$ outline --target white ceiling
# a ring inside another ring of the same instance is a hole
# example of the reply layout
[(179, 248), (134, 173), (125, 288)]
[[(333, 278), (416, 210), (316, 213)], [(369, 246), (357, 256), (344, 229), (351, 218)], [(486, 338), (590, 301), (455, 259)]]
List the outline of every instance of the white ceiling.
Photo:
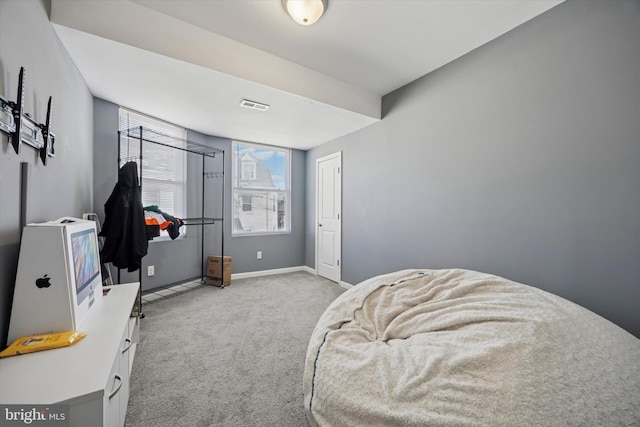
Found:
[[(51, 22), (94, 95), (115, 103), (206, 134), (301, 149), (309, 149), (377, 122), (380, 118), (382, 96), (436, 69), (499, 36), (558, 4), (564, 0), (330, 0), (326, 14), (313, 26), (300, 26), (286, 15), (280, 0), (52, 0)], [(265, 113), (238, 106), (242, 98), (271, 105)]]

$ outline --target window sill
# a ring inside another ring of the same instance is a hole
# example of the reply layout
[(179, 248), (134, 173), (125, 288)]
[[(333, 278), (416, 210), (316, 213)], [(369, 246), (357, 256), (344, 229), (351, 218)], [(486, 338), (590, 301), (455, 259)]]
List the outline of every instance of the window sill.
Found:
[(149, 243), (155, 243), (168, 241), (172, 241), (179, 240), (187, 238), (187, 236), (182, 234), (180, 234), (176, 239), (172, 239), (168, 236), (160, 236), (156, 237), (149, 241)]
[(239, 233), (237, 232), (233, 233), (232, 231), (232, 237), (250, 237), (265, 236), (280, 235), (291, 234), (291, 231), (279, 231), (275, 232), (251, 232)]

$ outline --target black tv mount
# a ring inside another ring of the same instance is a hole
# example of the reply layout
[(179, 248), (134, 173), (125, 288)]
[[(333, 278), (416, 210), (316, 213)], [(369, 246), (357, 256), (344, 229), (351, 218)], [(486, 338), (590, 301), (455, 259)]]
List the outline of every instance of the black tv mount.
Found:
[(24, 112), (24, 94), (25, 72), (24, 67), (20, 68), (19, 81), (17, 97), (17, 101), (13, 102), (0, 96), (0, 130), (8, 135), (12, 145), (18, 155), (21, 153), (21, 148), (23, 142), (37, 150), (42, 163), (46, 166), (48, 157), (55, 157), (54, 145), (55, 141), (55, 136), (51, 131), (52, 97), (49, 97), (47, 109), (46, 120), (44, 124), (36, 122), (30, 114)]

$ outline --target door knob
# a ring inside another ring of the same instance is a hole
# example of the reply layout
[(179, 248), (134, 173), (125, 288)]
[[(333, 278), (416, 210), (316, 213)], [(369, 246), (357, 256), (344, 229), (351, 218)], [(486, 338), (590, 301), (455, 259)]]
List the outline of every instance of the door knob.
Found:
[(322, 224), (318, 224), (319, 227), (322, 227)]

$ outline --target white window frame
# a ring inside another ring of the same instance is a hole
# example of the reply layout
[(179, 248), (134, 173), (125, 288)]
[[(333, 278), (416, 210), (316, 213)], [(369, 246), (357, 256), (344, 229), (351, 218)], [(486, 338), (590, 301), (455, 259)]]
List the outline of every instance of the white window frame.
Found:
[[(234, 139), (232, 143), (232, 174), (233, 178), (232, 191), (232, 213), (233, 217), (232, 236), (249, 236), (283, 234), (291, 233), (291, 150), (287, 148), (258, 144)], [(259, 187), (256, 182), (259, 178), (258, 165), (252, 170), (245, 170), (245, 165), (252, 163), (248, 161), (241, 161), (238, 155), (239, 146), (261, 150), (276, 151), (284, 154), (284, 176), (281, 180), (283, 188), (277, 185), (269, 188)], [(245, 219), (249, 216), (259, 217), (261, 213), (258, 206), (256, 193), (263, 193), (265, 201), (264, 213), (276, 218), (276, 228), (279, 220), (277, 207), (280, 193), (284, 200), (284, 227), (274, 230), (256, 229), (247, 224), (243, 230), (236, 229), (236, 223), (243, 215)], [(243, 210), (244, 195), (250, 194), (254, 195), (250, 212)], [(241, 181), (250, 186), (244, 186)]]
[[(162, 211), (177, 218), (187, 218), (187, 155), (186, 151), (165, 147), (161, 145), (142, 141), (142, 190), (141, 199), (144, 207), (150, 204), (158, 205)], [(151, 117), (120, 106), (119, 113), (119, 130), (124, 130), (139, 126), (176, 137), (176, 147), (182, 141), (186, 140), (186, 129)], [(168, 158), (173, 158), (175, 163), (168, 165), (175, 171), (165, 179), (161, 175), (161, 170), (150, 168), (154, 154), (161, 154), (166, 151)], [(159, 185), (165, 188), (173, 188), (174, 198), (173, 206), (162, 206), (158, 199), (149, 201), (151, 191)], [(120, 158), (134, 160), (139, 150), (139, 140), (132, 138), (130, 142), (129, 154), (125, 146), (121, 146)], [(160, 236), (154, 238), (151, 242), (171, 240), (167, 231), (161, 229)], [(186, 227), (181, 227), (179, 238), (186, 238)], [(127, 138), (123, 136), (121, 140), (126, 143)]]

